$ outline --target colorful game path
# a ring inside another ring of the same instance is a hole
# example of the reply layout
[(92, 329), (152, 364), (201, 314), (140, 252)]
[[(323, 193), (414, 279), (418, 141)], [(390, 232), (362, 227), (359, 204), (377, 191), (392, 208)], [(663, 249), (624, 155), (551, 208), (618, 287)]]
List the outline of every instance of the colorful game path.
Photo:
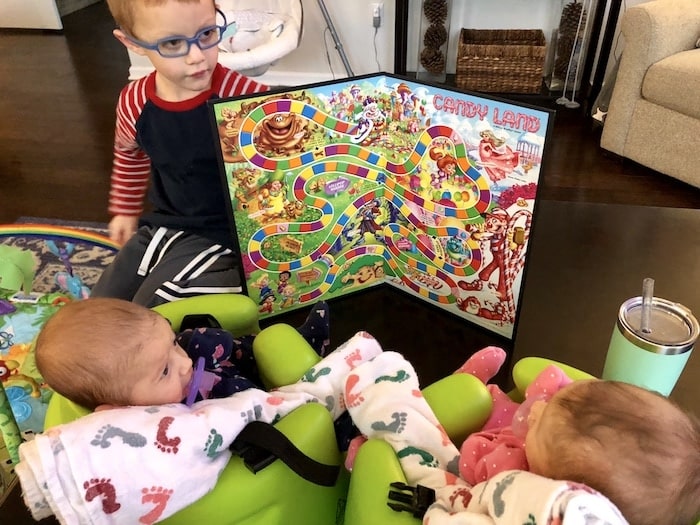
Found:
[[(321, 219), (311, 222), (270, 224), (258, 229), (249, 240), (248, 251), (251, 261), (260, 268), (276, 272), (299, 270), (319, 260), (327, 261), (329, 252), (348, 221), (357, 214), (364, 205), (379, 197), (385, 197), (412, 224), (427, 235), (434, 237), (453, 237), (465, 232), (456, 226), (427, 226), (410, 209), (408, 202), (429, 212), (465, 221), (478, 217), (488, 209), (491, 199), (488, 180), (469, 163), (465, 145), (452, 128), (442, 125), (431, 126), (422, 132), (409, 156), (403, 163), (396, 164), (360, 145), (352, 143), (332, 144), (291, 157), (278, 159), (263, 156), (254, 145), (254, 130), (257, 124), (265, 118), (277, 113), (296, 113), (335, 133), (352, 137), (358, 132), (358, 125), (336, 119), (317, 108), (298, 100), (283, 99), (263, 103), (250, 113), (242, 124), (239, 137), (242, 154), (254, 165), (266, 171), (300, 170), (293, 184), (294, 195), (298, 200), (321, 211)], [(464, 265), (451, 264), (424, 243), (418, 241), (414, 233), (401, 224), (391, 223), (383, 227), (386, 246), (372, 245), (353, 248), (346, 252), (329, 267), (319, 287), (299, 298), (303, 303), (324, 294), (332, 285), (343, 262), (371, 253), (382, 256), (406, 285), (419, 294), (439, 303), (453, 303), (459, 295), (454, 277), (462, 277), (474, 274), (481, 266), (482, 256), (478, 242), (466, 239), (469, 252)], [(398, 183), (391, 177), (409, 175), (417, 169), (435, 138), (450, 139), (453, 143), (459, 168), (477, 190), (472, 200), (461, 207), (446, 206), (426, 199)], [(304, 190), (307, 182), (317, 174), (343, 173), (377, 182), (380, 187), (359, 197), (336, 218), (333, 206), (328, 200), (311, 195)], [(302, 257), (287, 261), (272, 261), (264, 257), (261, 250), (262, 244), (267, 237), (282, 234), (302, 234), (321, 231), (332, 225), (327, 237), (313, 252)], [(415, 282), (399, 270), (399, 262), (416, 270), (435, 276), (446, 284), (452, 293), (448, 295), (439, 294)], [(399, 249), (393, 240), (393, 236), (410, 238), (425, 260), (420, 260)], [(340, 158), (356, 159), (364, 164), (337, 160)]]

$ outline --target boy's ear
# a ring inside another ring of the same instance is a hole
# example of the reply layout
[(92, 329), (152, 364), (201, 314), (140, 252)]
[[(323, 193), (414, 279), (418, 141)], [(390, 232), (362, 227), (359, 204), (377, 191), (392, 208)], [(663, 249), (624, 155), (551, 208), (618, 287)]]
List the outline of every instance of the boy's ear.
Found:
[(125, 34), (121, 29), (114, 29), (113, 32), (114, 37), (118, 40), (129, 50), (139, 55), (145, 55), (145, 50), (141, 47), (133, 43)]

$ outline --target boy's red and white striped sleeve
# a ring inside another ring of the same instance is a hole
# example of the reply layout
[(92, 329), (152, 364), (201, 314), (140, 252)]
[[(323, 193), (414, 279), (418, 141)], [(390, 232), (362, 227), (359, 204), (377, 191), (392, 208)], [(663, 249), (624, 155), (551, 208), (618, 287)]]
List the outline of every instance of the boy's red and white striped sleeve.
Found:
[[(150, 157), (136, 143), (136, 123), (147, 101), (147, 84), (153, 73), (130, 83), (121, 91), (117, 105), (114, 150), (114, 156), (109, 197), (109, 214), (117, 215), (139, 216), (143, 210), (151, 169)], [(269, 87), (240, 74), (217, 65), (215, 80), (219, 89), (214, 91), (219, 97), (223, 97), (267, 91)]]
[(136, 142), (136, 121), (146, 102), (146, 76), (127, 85), (120, 94), (116, 112), (116, 123), (114, 147), (114, 156), (109, 197), (109, 206), (108, 210), (111, 215), (120, 215), (137, 216), (142, 213), (150, 174), (150, 159)]
[(219, 65), (220, 71), (226, 71), (220, 83), (217, 94), (221, 97), (236, 96), (244, 94), (249, 94), (263, 92), (269, 90), (269, 86), (257, 82), (248, 77), (244, 76), (237, 72), (232, 70), (226, 70)]

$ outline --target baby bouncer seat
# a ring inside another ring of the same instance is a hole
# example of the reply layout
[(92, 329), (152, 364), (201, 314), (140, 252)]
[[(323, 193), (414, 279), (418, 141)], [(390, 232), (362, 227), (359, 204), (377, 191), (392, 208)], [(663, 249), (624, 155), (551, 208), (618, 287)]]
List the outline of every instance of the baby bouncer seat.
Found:
[[(321, 464), (338, 468), (339, 474), (333, 486), (323, 485), (305, 479), (278, 458), (254, 474), (242, 456), (233, 455), (218, 479), (215, 489), (187, 507), (161, 522), (173, 525), (187, 525), (195, 523), (250, 525), (330, 525), (341, 523), (348, 481), (341, 468), (342, 458), (338, 449), (333, 421), (327, 409), (318, 403), (308, 403), (294, 410), (274, 425), (302, 453)], [(237, 294), (219, 294), (194, 297), (156, 307), (157, 311), (169, 320), (174, 330), (179, 331), (185, 322), (189, 326), (211, 326), (214, 322), (238, 336), (256, 334), (254, 349), (262, 379), (268, 388), (294, 383), (321, 359), (292, 326), (278, 323), (263, 330), (259, 329), (257, 304), (246, 296)], [(45, 429), (69, 422), (86, 415), (89, 411), (54, 393), (49, 403), (45, 423)], [(183, 465), (183, 475), (187, 475), (187, 467)]]
[[(341, 469), (334, 486), (325, 486), (305, 480), (280, 460), (276, 460), (259, 472), (253, 474), (240, 456), (233, 455), (220, 477), (213, 491), (162, 522), (172, 524), (205, 523), (239, 525), (341, 525), (420, 525), (421, 518), (406, 512), (397, 512), (388, 505), (388, 495), (392, 483), (407, 481), (395, 452), (387, 442), (372, 438), (359, 448), (351, 475)], [(293, 327), (278, 323), (260, 331), (256, 303), (244, 295), (222, 294), (195, 297), (159, 306), (154, 308), (170, 321), (174, 330), (179, 332), (184, 322), (189, 326), (205, 326), (214, 321), (235, 335), (257, 334), (254, 344), (255, 355), (263, 382), (270, 388), (295, 382), (320, 359)], [(462, 373), (448, 376), (422, 389), (423, 395), (453, 443), (459, 443), (483, 425), (492, 410), (492, 398), (486, 386), (473, 375)], [(326, 408), (318, 403), (301, 405), (274, 425), (304, 454), (325, 465), (342, 466), (343, 458), (338, 449), (333, 422)], [(547, 364), (557, 364), (573, 379), (593, 377), (563, 364), (537, 358), (526, 358), (515, 365), (512, 376), (517, 389), (510, 394), (516, 399)], [(55, 393), (49, 403), (45, 427), (49, 428), (78, 418), (89, 412)], [(462, 404), (454, 400), (469, 400)]]
[(303, 20), (302, 0), (220, 0), (217, 4), (226, 17), (229, 28), (225, 33), (220, 44), (219, 63), (248, 76), (256, 76), (264, 74), (271, 64), (297, 48), (302, 34)]
[[(404, 502), (397, 504), (389, 496), (395, 486), (406, 484), (407, 480), (395, 451), (388, 442), (380, 439), (370, 438), (359, 449), (355, 458), (351, 475), (345, 515), (345, 525), (421, 525), (422, 513), (412, 513)], [(447, 376), (422, 389), (423, 396), (452, 442), (458, 445), (469, 435), (480, 430), (492, 413), (493, 403), (489, 389), (476, 377), (466, 372)], [(507, 394), (515, 401), (522, 402), (527, 388), (548, 365), (556, 364), (570, 379), (577, 380), (594, 378), (590, 374), (560, 362), (538, 357), (525, 357), (513, 365), (512, 377), (515, 388)], [(413, 503), (420, 504), (420, 493), (416, 492)]]

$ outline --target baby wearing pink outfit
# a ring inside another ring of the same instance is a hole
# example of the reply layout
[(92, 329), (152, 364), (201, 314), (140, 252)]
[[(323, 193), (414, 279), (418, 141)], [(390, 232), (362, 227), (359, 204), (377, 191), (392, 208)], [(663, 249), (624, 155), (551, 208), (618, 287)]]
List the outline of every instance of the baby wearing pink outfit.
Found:
[(487, 387), (493, 399), (493, 408), (490, 416), (480, 431), (469, 435), (460, 447), (460, 461), (459, 468), (461, 477), (472, 485), (485, 481), (499, 473), (508, 470), (529, 470), (524, 448), (527, 429), (527, 418), (531, 405), (538, 400), (548, 400), (560, 389), (573, 381), (561, 369), (554, 365), (547, 366), (528, 387), (525, 393), (525, 401), (521, 404), (515, 402), (496, 385), (487, 383), (499, 370), (505, 361), (507, 352), (500, 348), (491, 346), (478, 351), (465, 362), (455, 373), (469, 373), (480, 379)]
[[(506, 352), (498, 347), (490, 346), (477, 351), (454, 373), (470, 373), (482, 381), (490, 392), (493, 402), (492, 412), (480, 431), (470, 434), (460, 446), (459, 475), (472, 486), (487, 480), (501, 472), (509, 470), (529, 470), (524, 448), (527, 429), (527, 418), (532, 404), (538, 400), (548, 400), (560, 389), (573, 381), (561, 369), (554, 365), (550, 365), (544, 369), (528, 387), (525, 393), (525, 401), (521, 404), (514, 401), (496, 385), (487, 383), (500, 369), (507, 357)], [(345, 462), (346, 468), (351, 472), (358, 449), (366, 440), (366, 436), (358, 436), (350, 442)]]

